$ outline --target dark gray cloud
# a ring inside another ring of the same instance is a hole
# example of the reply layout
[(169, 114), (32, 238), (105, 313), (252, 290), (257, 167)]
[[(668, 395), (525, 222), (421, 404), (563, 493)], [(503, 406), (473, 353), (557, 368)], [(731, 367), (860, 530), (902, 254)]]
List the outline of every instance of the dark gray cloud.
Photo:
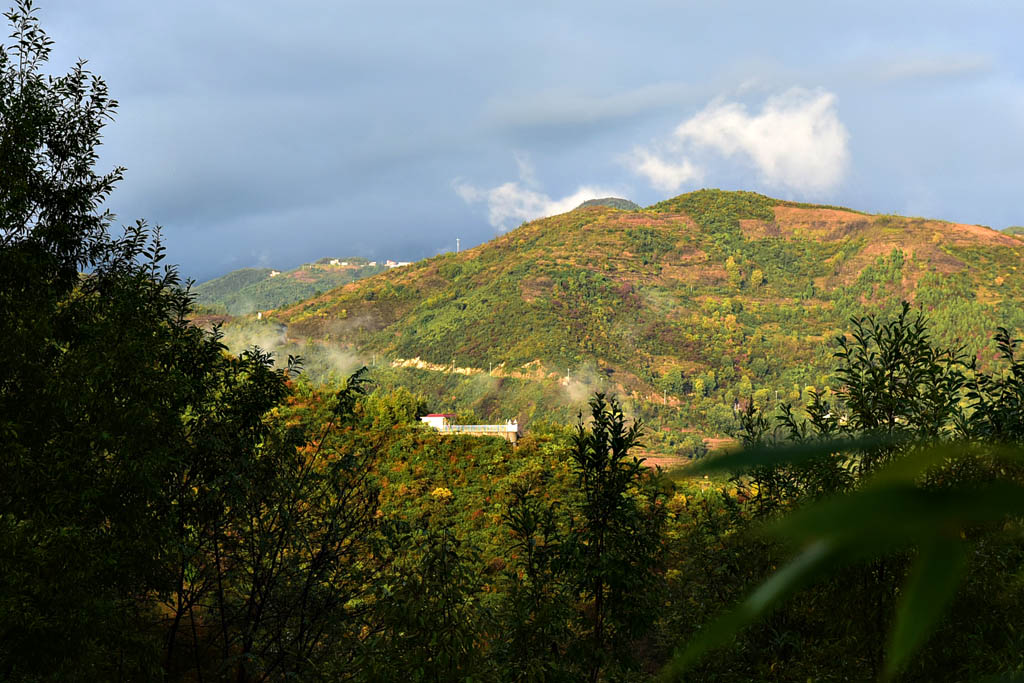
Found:
[[(171, 257), (199, 280), (245, 265), (289, 266), (326, 255), (358, 254), (407, 260), (492, 238), (495, 211), (513, 224), (533, 211), (555, 210), (584, 190), (613, 188), (644, 205), (669, 194), (651, 183), (652, 174), (636, 173), (638, 148), (664, 162), (661, 178), (679, 178), (678, 192), (706, 186), (753, 189), (784, 196), (1001, 226), (1024, 222), (1016, 197), (1024, 180), (1024, 54), (1018, 36), (1024, 10), (1005, 2), (907, 2), (531, 2), (508, 3), (347, 1), (131, 3), (108, 0), (39, 0), (43, 23), (56, 42), (52, 68), (60, 71), (82, 56), (107, 80), (122, 109), (107, 133), (102, 162), (129, 169), (110, 205), (125, 222), (141, 216), (164, 225)], [(777, 104), (790, 92), (821, 93), (835, 122)], [(801, 172), (825, 169), (837, 159), (835, 182), (800, 184)], [(687, 161), (699, 166), (700, 176), (671, 175)], [(814, 157), (815, 141), (827, 140), (832, 157)], [(818, 136), (821, 121), (846, 135)], [(523, 179), (517, 159), (529, 161), (533, 173)]]

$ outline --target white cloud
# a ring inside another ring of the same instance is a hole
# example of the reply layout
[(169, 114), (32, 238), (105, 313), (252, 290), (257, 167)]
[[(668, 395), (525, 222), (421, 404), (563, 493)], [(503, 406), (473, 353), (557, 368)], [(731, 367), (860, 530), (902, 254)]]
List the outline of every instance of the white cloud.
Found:
[(741, 103), (717, 101), (678, 126), (667, 140), (655, 144), (654, 149), (637, 148), (628, 161), (632, 169), (649, 180), (658, 189), (675, 191), (687, 182), (702, 178), (707, 163), (716, 161), (715, 157), (739, 158), (753, 165), (760, 173), (767, 184), (786, 187), (801, 191), (819, 191), (834, 188), (842, 181), (849, 159), (847, 130), (838, 117), (835, 94), (795, 88), (766, 100), (759, 113), (751, 114)]
[(535, 168), (526, 153), (516, 152), (514, 156), (517, 166), (520, 180), (528, 186), (534, 187), (538, 185)]
[(457, 194), (469, 204), (484, 202), (488, 206), (488, 222), (494, 227), (503, 232), (523, 222), (570, 211), (586, 200), (613, 195), (613, 191), (587, 186), (580, 186), (574, 193), (559, 199), (553, 199), (548, 195), (525, 186), (522, 182), (510, 182), (488, 189), (482, 189), (461, 181), (455, 181), (454, 187)]
[(493, 227), (504, 232), (526, 221), (570, 211), (586, 200), (614, 195), (614, 191), (591, 186), (580, 186), (574, 193), (559, 199), (553, 199), (539, 190), (534, 168), (528, 156), (522, 153), (514, 153), (520, 180), (506, 183), (492, 188), (480, 188), (459, 179), (453, 182), (454, 191), (468, 204), (485, 203), (488, 208), (488, 220)]
[(654, 188), (665, 191), (675, 191), (688, 182), (693, 181), (699, 181), (703, 176), (703, 171), (686, 158), (679, 163), (667, 161), (645, 149), (636, 149), (632, 161), (636, 172), (648, 178)]

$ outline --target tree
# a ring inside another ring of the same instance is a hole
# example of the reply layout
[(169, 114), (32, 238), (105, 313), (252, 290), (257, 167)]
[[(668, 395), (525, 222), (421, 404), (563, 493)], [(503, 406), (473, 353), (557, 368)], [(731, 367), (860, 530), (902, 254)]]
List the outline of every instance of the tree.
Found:
[[(356, 401), (366, 392), (364, 370), (357, 371), (333, 397), (319, 397), (311, 403), (326, 416), (309, 415), (310, 405), (296, 406), (268, 420), (261, 409), (231, 413), (257, 418), (248, 424), (219, 417), (216, 405), (196, 412), (192, 455), (171, 492), (176, 504), (174, 550), (168, 553), (175, 585), (165, 598), (165, 609), (174, 616), (167, 630), (164, 666), (168, 675), (202, 678), (204, 671), (233, 671), (237, 681), (323, 672), (329, 665), (336, 675), (351, 674), (344, 662), (354, 656), (352, 645), (367, 619), (366, 599), (379, 564), (373, 561), (378, 490), (367, 481), (373, 467), (374, 449), (360, 447), (352, 426)], [(214, 397), (218, 404), (234, 407), (254, 394), (246, 377), (227, 372)], [(269, 355), (256, 350), (243, 354), (239, 361), (270, 364)], [(250, 446), (241, 435), (249, 433), (258, 436)]]
[(871, 315), (852, 320), (853, 330), (849, 338), (842, 336), (836, 339), (837, 378), (840, 384), (839, 393), (849, 414), (845, 430), (849, 432), (891, 435), (901, 433), (912, 433), (930, 437), (938, 436), (961, 420), (959, 405), (966, 378), (963, 371), (966, 367), (962, 348), (944, 349), (931, 343), (923, 313), (911, 314), (909, 303), (903, 302), (901, 310), (893, 319), (884, 322)]
[[(185, 330), (173, 325), (183, 303), (141, 283), (157, 273), (133, 263), (145, 240), (141, 225), (116, 242), (106, 235), (111, 215), (98, 209), (122, 172), (96, 173), (93, 168), (102, 127), (115, 108), (102, 81), (90, 75), (79, 62), (68, 75), (48, 79), (39, 72), (49, 55), (51, 42), (40, 29), (30, 0), (5, 15), (14, 28), (14, 43), (0, 49), (0, 336), (5, 342), (6, 361), (0, 368), (0, 433), (5, 445), (0, 477), (5, 482), (0, 497), (0, 677), (23, 677), (39, 666), (54, 673), (74, 671), (83, 676), (113, 654), (104, 643), (132, 643), (130, 598), (145, 588), (157, 570), (154, 562), (111, 562), (124, 549), (149, 538), (160, 511), (146, 508), (152, 460), (135, 459), (125, 468), (111, 466), (113, 453), (133, 450), (143, 430), (152, 429), (146, 439), (159, 438), (167, 424), (145, 409), (160, 392), (159, 383), (140, 381), (140, 372), (158, 374), (162, 361), (174, 356)], [(113, 350), (108, 340), (137, 335), (137, 320), (159, 311), (164, 318), (161, 333), (165, 354), (154, 353), (154, 346), (131, 344)], [(133, 363), (141, 367), (132, 376), (123, 373)], [(81, 269), (93, 269), (90, 277), (80, 278)], [(166, 272), (165, 285), (175, 278)]]
[(591, 681), (597, 681), (602, 669), (613, 662), (626, 666), (631, 659), (631, 642), (649, 626), (655, 613), (647, 598), (657, 592), (650, 590), (662, 555), (661, 531), (665, 516), (663, 504), (667, 494), (657, 476), (644, 473), (641, 460), (630, 454), (630, 450), (640, 445), (641, 427), (636, 421), (628, 427), (620, 403), (598, 392), (590, 402), (592, 420), (588, 428), (580, 418), (573, 439), (570, 454), (582, 499), (571, 521), (571, 570), (583, 607), (581, 615), (581, 636), (576, 639), (574, 656), (581, 664), (581, 672)]
[(451, 515), (445, 508), (452, 504), (452, 491), (439, 486), (434, 490), (429, 511), (415, 523), (397, 522), (386, 529), (383, 550), (390, 566), (374, 587), (375, 600), (379, 606), (379, 622), (366, 640), (366, 658), (360, 662), (361, 675), (370, 680), (397, 680), (403, 677), (426, 681), (473, 680), (482, 677), (488, 663), (481, 655), (484, 651), (482, 613), (477, 603), (482, 577), (472, 569), (478, 562), (477, 549), (459, 537)]
[(507, 574), (509, 585), (502, 616), (502, 631), (505, 635), (497, 649), (505, 665), (515, 673), (515, 680), (572, 680), (571, 669), (565, 665), (564, 654), (571, 635), (570, 623), (572, 590), (567, 572), (571, 565), (567, 562), (563, 510), (557, 502), (546, 502), (541, 499), (542, 482), (534, 478), (512, 485), (510, 504), (503, 518), (511, 536), (511, 565)]
[[(112, 216), (98, 210), (123, 173), (121, 167), (99, 175), (94, 169), (102, 129), (118, 105), (108, 95), (104, 82), (86, 70), (80, 61), (65, 77), (44, 77), (40, 70), (47, 60), (52, 43), (41, 30), (31, 0), (20, 0), (17, 8), (4, 14), (14, 28), (14, 43), (0, 50), (0, 169), (0, 244), (4, 249), (5, 290), (42, 297), (64, 294), (77, 284), (79, 270), (111, 255), (107, 232)], [(12, 289), (19, 280), (25, 284), (27, 275), (33, 285), (48, 285), (41, 290)]]
[(733, 256), (729, 256), (726, 261), (725, 268), (728, 281), (731, 287), (735, 289), (741, 288), (743, 283), (743, 274), (738, 264)]
[(751, 274), (750, 282), (752, 286), (756, 289), (761, 287), (765, 282), (765, 278), (762, 270), (758, 269), (754, 269)]
[[(139, 221), (116, 239), (108, 233), (113, 217), (101, 207), (122, 173), (119, 167), (103, 175), (94, 171), (102, 129), (116, 108), (103, 82), (78, 64), (64, 77), (43, 76), (51, 42), (40, 28), (31, 0), (23, 0), (5, 15), (14, 27), (14, 43), (0, 50), (0, 337), (5, 343), (5, 362), (0, 367), (0, 605), (0, 679), (156, 678), (183, 668), (179, 659), (187, 655), (198, 669), (219, 661), (200, 646), (206, 635), (228, 629), (223, 660), (241, 653), (240, 679), (256, 654), (261, 671), (294, 671), (309, 661), (310, 647), (326, 631), (318, 617), (345, 594), (323, 595), (347, 561), (351, 538), (361, 539), (372, 500), (356, 500), (339, 518), (338, 507), (354, 501), (336, 495), (361, 484), (341, 467), (313, 469), (300, 436), (272, 423), (268, 414), (290, 394), (290, 369), (275, 370), (270, 356), (255, 349), (236, 358), (226, 354), (218, 332), (206, 333), (189, 322), (192, 299), (173, 267), (165, 266), (160, 234)], [(352, 393), (338, 395), (339, 415), (352, 411)], [(245, 546), (225, 561), (229, 541)]]

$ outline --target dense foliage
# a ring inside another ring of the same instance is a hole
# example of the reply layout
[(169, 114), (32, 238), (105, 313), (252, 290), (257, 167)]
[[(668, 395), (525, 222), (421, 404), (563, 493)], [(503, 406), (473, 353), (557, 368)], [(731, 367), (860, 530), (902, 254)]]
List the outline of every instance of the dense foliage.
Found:
[[(806, 421), (797, 421), (788, 406), (777, 417), (774, 430), (769, 419), (750, 408), (743, 417), (745, 451), (714, 460), (696, 471), (736, 470), (737, 495), (753, 503), (757, 516), (785, 514), (773, 524), (775, 535), (795, 545), (800, 551), (734, 611), (708, 626), (673, 662), (672, 673), (679, 675), (710, 647), (726, 644), (747, 624), (766, 615), (779, 602), (802, 588), (801, 599), (838, 595), (860, 601), (879, 622), (871, 634), (847, 613), (840, 639), (855, 678), (908, 676), (925, 680), (974, 678), (985, 672), (1019, 672), (1024, 665), (1017, 633), (1022, 596), (1018, 576), (1024, 559), (1021, 530), (1024, 517), (1024, 460), (1021, 401), (1024, 391), (1024, 365), (1017, 356), (1020, 343), (1002, 327), (995, 336), (1004, 368), (994, 373), (982, 371), (956, 349), (944, 349), (932, 343), (923, 314), (912, 315), (906, 303), (898, 316), (884, 323), (871, 317), (853, 320), (853, 335), (836, 339), (837, 399), (831, 406), (816, 399)], [(921, 656), (913, 657), (941, 622), (940, 634)], [(806, 603), (782, 613), (807, 613)]]
[[(995, 335), (996, 360), (942, 343), (942, 304), (930, 320), (904, 303), (889, 315), (857, 315), (832, 347), (814, 351), (833, 367), (776, 407), (748, 377), (738, 421), (745, 452), (710, 462), (734, 471), (730, 477), (671, 480), (636, 457), (650, 431), (630, 419), (619, 400), (599, 390), (571, 429), (536, 416), (518, 447), (495, 438), (440, 434), (417, 420), (439, 400), (417, 386), (390, 388), (404, 376), (389, 366), (313, 383), (295, 357), (280, 365), (259, 347), (230, 355), (220, 335), (191, 324), (193, 298), (164, 259), (158, 232), (138, 223), (114, 238), (102, 204), (121, 172), (94, 172), (99, 135), (115, 104), (81, 65), (62, 78), (41, 76), (50, 46), (26, 0), (10, 13), (15, 43), (0, 52), (0, 328), (8, 353), (0, 379), (0, 679), (23, 680), (634, 680), (689, 674), (700, 680), (859, 679), (900, 674), (915, 680), (963, 679), (1024, 669), (1021, 505), (1024, 375), (1018, 342), (1006, 327)], [(562, 273), (543, 294), (566, 330), (562, 340), (624, 358), (608, 341), (639, 314), (622, 310), (636, 293), (600, 271), (549, 263), (530, 277)], [(512, 276), (471, 287), (480, 262), (444, 256), (418, 268), (465, 289), (418, 311), (425, 341), (460, 339), (454, 321), (439, 329), (426, 318), (437, 306), (485, 306), (489, 292), (522, 286)], [(742, 244), (741, 220), (762, 220), (776, 205), (756, 194), (695, 193), (676, 200), (723, 238), (704, 245)], [(483, 376), (448, 373), (444, 389), (485, 410), (492, 387)], [(680, 366), (654, 377), (660, 390), (715, 394), (697, 384), (715, 375)], [(888, 251), (863, 285), (898, 291), (906, 257)], [(367, 302), (405, 302), (407, 283), (382, 279), (355, 291)], [(663, 230), (637, 225), (625, 233), (638, 251), (667, 249)], [(719, 287), (749, 284), (742, 256), (726, 258)], [(977, 250), (963, 255), (995, 273), (1006, 266), (1000, 251)], [(775, 250), (813, 273), (817, 267), (791, 244)], [(781, 539), (757, 533), (765, 522), (782, 519), (791, 533)], [(505, 386), (530, 397), (536, 378), (508, 376)], [(951, 276), (939, 286), (967, 297), (971, 281)], [(718, 618), (768, 577), (735, 617)], [(731, 352), (751, 341), (734, 327)], [(728, 647), (713, 658), (697, 658), (712, 645)]]

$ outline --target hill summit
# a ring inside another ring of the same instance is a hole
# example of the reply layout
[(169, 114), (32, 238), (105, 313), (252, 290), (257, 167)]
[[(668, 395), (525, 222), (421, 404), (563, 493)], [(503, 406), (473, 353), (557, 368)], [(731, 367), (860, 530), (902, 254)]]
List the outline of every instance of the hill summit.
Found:
[(598, 198), (587, 200), (580, 204), (576, 209), (599, 206), (603, 206), (628, 211), (637, 210), (642, 207), (627, 199), (611, 197), (605, 198)]

